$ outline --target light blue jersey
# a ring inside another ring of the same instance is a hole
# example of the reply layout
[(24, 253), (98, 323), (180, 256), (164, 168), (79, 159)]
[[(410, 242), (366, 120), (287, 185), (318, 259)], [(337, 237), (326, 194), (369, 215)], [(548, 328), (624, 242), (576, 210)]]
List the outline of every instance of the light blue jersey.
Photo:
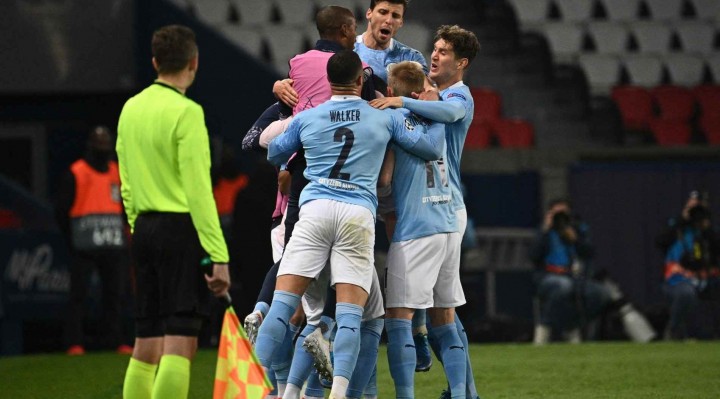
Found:
[(304, 175), (311, 182), (303, 189), (300, 199), (300, 205), (315, 199), (329, 199), (366, 207), (375, 215), (377, 204), (376, 184), (388, 142), (392, 140), (401, 147), (426, 160), (435, 160), (441, 158), (444, 145), (444, 125), (434, 123), (426, 129), (417, 129), (407, 121), (398, 110), (381, 111), (371, 107), (366, 101), (356, 96), (333, 96), (330, 101), (296, 115), (287, 130), (271, 142), (268, 151), (268, 160), (275, 165), (283, 163), (297, 150), (304, 147), (307, 164)]
[(389, 47), (383, 50), (376, 50), (368, 48), (363, 42), (362, 35), (357, 35), (354, 50), (359, 56), (363, 62), (367, 64), (373, 69), (373, 73), (387, 82), (388, 76), (388, 68), (392, 65), (404, 61), (416, 61), (422, 65), (424, 73), (427, 74), (428, 70), (425, 59), (421, 52), (403, 44), (394, 39), (391, 39)]
[(460, 167), (462, 152), (468, 129), (473, 119), (474, 107), (474, 102), (469, 89), (470, 88), (460, 81), (440, 92), (441, 101), (424, 101), (403, 97), (403, 106), (414, 113), (437, 122), (445, 123), (446, 129), (447, 156), (446, 163), (448, 167), (453, 197), (456, 211), (466, 208), (462, 197), (460, 175)]
[[(392, 239), (394, 243), (441, 233), (450, 233), (458, 230), (451, 189), (443, 158), (435, 161), (426, 161), (417, 157), (393, 144), (392, 148), (395, 152), (395, 163), (392, 184), (393, 197), (397, 216), (397, 222)], [(416, 126), (425, 126), (427, 121), (414, 115), (409, 111), (401, 109), (408, 122)]]

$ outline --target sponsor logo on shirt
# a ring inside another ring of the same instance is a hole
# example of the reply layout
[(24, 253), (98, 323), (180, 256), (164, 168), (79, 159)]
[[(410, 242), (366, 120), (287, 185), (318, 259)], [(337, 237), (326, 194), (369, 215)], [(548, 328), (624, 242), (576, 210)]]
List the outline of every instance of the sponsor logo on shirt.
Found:
[(450, 99), (448, 98), (458, 97), (465, 101), (467, 101), (467, 99), (463, 94), (455, 92), (452, 92), (448, 94), (447, 98)]

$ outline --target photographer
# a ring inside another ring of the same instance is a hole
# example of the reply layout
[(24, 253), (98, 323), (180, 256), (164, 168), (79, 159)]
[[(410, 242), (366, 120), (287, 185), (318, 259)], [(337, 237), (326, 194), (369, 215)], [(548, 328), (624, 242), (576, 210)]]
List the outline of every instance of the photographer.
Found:
[(541, 233), (531, 249), (530, 257), (537, 267), (537, 295), (540, 301), (540, 320), (535, 329), (534, 343), (539, 346), (550, 341), (552, 329), (564, 332), (566, 340), (576, 343), (581, 341), (580, 328), (583, 320), (590, 320), (596, 316), (611, 302), (610, 294), (606, 288), (596, 282), (584, 278), (589, 261), (593, 255), (593, 248), (589, 241), (587, 224), (583, 223), (573, 214), (570, 203), (567, 199), (559, 199), (551, 202), (545, 215)]
[(719, 286), (720, 269), (718, 267), (718, 257), (720, 253), (720, 242), (712, 226), (707, 194), (702, 195), (697, 191), (692, 191), (680, 216), (669, 221), (668, 228), (657, 237), (656, 242), (665, 254), (664, 290), (670, 301), (670, 317), (665, 333), (665, 339), (683, 339), (688, 337), (687, 325), (688, 317), (698, 306), (701, 299), (717, 300), (720, 293)]

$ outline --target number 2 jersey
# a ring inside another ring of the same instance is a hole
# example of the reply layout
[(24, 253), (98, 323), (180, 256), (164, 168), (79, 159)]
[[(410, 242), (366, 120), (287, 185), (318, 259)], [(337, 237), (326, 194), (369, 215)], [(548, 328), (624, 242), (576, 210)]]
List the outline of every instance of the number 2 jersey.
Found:
[[(454, 206), (452, 192), (449, 182), (447, 169), (445, 162), (447, 148), (443, 145), (442, 158), (434, 161), (426, 161), (406, 151), (397, 145), (393, 145), (395, 160), (392, 183), (392, 189), (397, 221), (392, 239), (393, 243), (443, 233), (456, 232), (458, 228)], [(428, 122), (405, 109), (399, 109), (404, 115), (406, 121), (414, 126), (425, 126)]]
[(377, 204), (376, 184), (388, 142), (391, 140), (401, 147), (425, 159), (431, 160), (441, 158), (444, 145), (444, 125), (438, 124), (415, 126), (408, 122), (398, 110), (375, 110), (364, 100), (356, 96), (336, 96), (312, 109), (301, 112), (293, 120), (286, 132), (274, 139), (269, 145), (268, 160), (274, 164), (280, 164), (301, 147), (305, 150), (307, 165), (304, 175), (311, 182), (303, 189), (300, 199), (300, 205), (315, 199), (330, 199), (366, 207), (375, 215)]

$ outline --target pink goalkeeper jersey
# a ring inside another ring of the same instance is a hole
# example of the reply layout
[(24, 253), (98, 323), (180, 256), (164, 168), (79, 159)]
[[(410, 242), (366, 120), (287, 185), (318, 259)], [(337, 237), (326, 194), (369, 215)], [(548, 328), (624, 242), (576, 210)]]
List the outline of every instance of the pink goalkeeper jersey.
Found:
[[(290, 66), (289, 77), (294, 80), (293, 87), (298, 94), (298, 103), (293, 109), (293, 115), (304, 110), (313, 108), (327, 101), (331, 96), (331, 90), (326, 71), (328, 59), (336, 53), (329, 51), (311, 50), (304, 53), (297, 55), (290, 60)], [(368, 67), (363, 61), (363, 68)]]

